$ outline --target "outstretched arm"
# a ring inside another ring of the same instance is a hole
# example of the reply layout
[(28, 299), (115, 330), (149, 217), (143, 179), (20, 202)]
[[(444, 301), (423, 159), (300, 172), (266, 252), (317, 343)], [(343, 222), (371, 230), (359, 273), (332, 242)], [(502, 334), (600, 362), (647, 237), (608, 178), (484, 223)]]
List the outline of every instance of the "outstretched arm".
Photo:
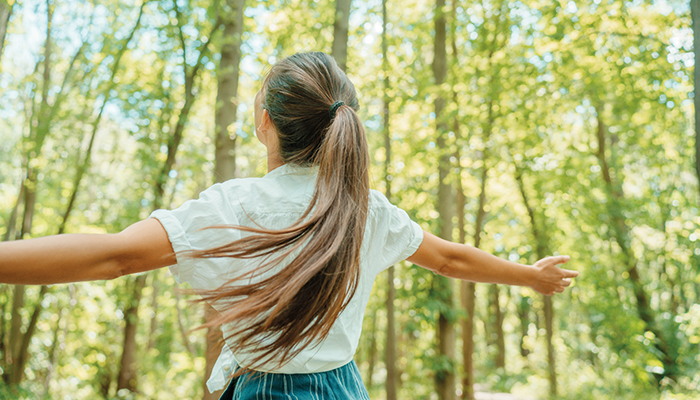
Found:
[(148, 219), (134, 224), (117, 234), (66, 234), (33, 239), (0, 243), (0, 283), (21, 284), (48, 284), (95, 280), (113, 279), (125, 275), (150, 270), (177, 263), (166, 232), (157, 219)]
[(570, 260), (568, 256), (557, 256), (544, 258), (531, 266), (519, 264), (502, 259), (471, 246), (454, 243), (444, 240), (424, 231), (424, 239), (418, 249), (408, 260), (413, 263), (448, 277), (477, 282), (496, 283), (531, 287), (537, 292), (547, 295), (552, 295), (556, 292), (563, 292), (564, 288), (571, 284), (571, 278), (578, 276), (578, 272), (562, 269), (557, 266)]

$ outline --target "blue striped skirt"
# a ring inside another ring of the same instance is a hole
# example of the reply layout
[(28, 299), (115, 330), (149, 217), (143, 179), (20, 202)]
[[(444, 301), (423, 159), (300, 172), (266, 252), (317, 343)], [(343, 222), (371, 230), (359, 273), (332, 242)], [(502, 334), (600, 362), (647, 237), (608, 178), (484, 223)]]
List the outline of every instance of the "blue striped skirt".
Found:
[(220, 400), (370, 400), (355, 361), (350, 362), (339, 368), (325, 372), (306, 374), (291, 374), (259, 373), (253, 372), (245, 373), (238, 377), (233, 378)]

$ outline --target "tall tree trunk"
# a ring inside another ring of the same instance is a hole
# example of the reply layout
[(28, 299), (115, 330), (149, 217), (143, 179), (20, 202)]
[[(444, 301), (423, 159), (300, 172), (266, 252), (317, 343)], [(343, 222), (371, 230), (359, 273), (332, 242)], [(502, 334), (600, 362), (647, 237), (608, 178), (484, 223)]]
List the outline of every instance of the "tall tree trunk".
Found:
[[(463, 400), (474, 400), (474, 374), (473, 363), (474, 341), (475, 301), (475, 282), (462, 282), (461, 292), (462, 294), (462, 305), (467, 312), (467, 317), (463, 322), (462, 326), (463, 332), (463, 352), (465, 375), (463, 379)], [(478, 206), (475, 224), (474, 241), (474, 247), (479, 248), (486, 214), (485, 208), (486, 194), (486, 188), (488, 169), (486, 165), (487, 159), (487, 153), (485, 150), (482, 154), (482, 168), (481, 181)]]
[[(158, 293), (159, 285), (157, 276), (157, 272), (149, 275), (153, 276), (152, 277), (151, 284), (152, 290), (151, 299), (151, 303), (150, 305), (153, 312), (150, 322), (147, 344), (147, 351), (155, 347), (156, 343), (158, 323), (157, 319), (158, 301)], [(177, 304), (178, 308), (178, 320), (179, 318), (179, 304)]]
[(82, 180), (90, 165), (92, 151), (102, 116), (107, 104), (111, 98), (111, 94), (117, 83), (116, 77), (123, 56), (126, 52), (130, 43), (139, 27), (146, 2), (145, 0), (141, 6), (137, 20), (128, 37), (124, 40), (120, 49), (114, 57), (114, 61), (112, 65), (108, 88), (103, 92), (105, 97), (97, 115), (91, 125), (91, 137), (87, 148), (79, 163), (74, 177), (70, 195), (60, 226), (59, 224), (58, 234), (64, 234), (67, 222), (73, 209)]
[(367, 357), (368, 364), (367, 383), (367, 387), (370, 388), (374, 385), (373, 377), (377, 359), (377, 342), (376, 338), (377, 334), (377, 314), (375, 309), (370, 317), (371, 324), (370, 333), (370, 344), (368, 348)]
[[(220, 25), (220, 20), (216, 21), (211, 30), (206, 36), (206, 41), (202, 43), (198, 49), (198, 58), (194, 66), (190, 67), (186, 62), (187, 54), (179, 12), (176, 5), (178, 25), (183, 53), (183, 70), (185, 74), (185, 102), (179, 114), (172, 136), (168, 138), (167, 149), (167, 157), (162, 169), (155, 179), (154, 192), (153, 210), (161, 208), (166, 183), (175, 162), (177, 150), (182, 139), (184, 130), (190, 111), (195, 100), (194, 84), (212, 37)], [(139, 321), (137, 317), (140, 300), (147, 275), (139, 275), (134, 281), (130, 304), (125, 311), (124, 343), (118, 377), (118, 390), (125, 389), (136, 392), (136, 366), (134, 362), (136, 358), (137, 345), (135, 341), (135, 337)]]
[(33, 120), (30, 129), (30, 140), (35, 139), (30, 143), (27, 158), (27, 169), (25, 181), (24, 200), (24, 215), (21, 226), (20, 239), (31, 233), (33, 219), (36, 199), (37, 172), (32, 165), (31, 160), (37, 158), (41, 152), (42, 147), (49, 130), (50, 122), (52, 112), (48, 100), (49, 88), (52, 86), (51, 79), (52, 68), (51, 63), (52, 47), (51, 28), (52, 24), (53, 8), (46, 0), (47, 14), (47, 20), (46, 39), (44, 48), (43, 75), (41, 101), (37, 115), (32, 115)]
[(605, 111), (603, 106), (598, 106), (596, 110), (597, 114), (597, 139), (598, 149), (595, 154), (600, 163), (602, 175), (605, 183), (608, 200), (606, 204), (612, 223), (611, 229), (613, 237), (620, 249), (623, 264), (633, 288), (634, 296), (637, 303), (637, 309), (639, 317), (644, 323), (646, 330), (652, 332), (655, 336), (654, 345), (660, 354), (661, 361), (664, 366), (664, 371), (661, 375), (675, 380), (678, 372), (674, 354), (663, 332), (656, 324), (654, 312), (649, 303), (649, 297), (644, 288), (637, 266), (637, 261), (630, 244), (630, 229), (622, 212), (622, 204), (624, 200), (624, 194), (619, 178), (613, 181), (612, 176), (613, 168), (610, 164), (606, 153), (607, 129), (603, 121), (602, 113)]
[(497, 368), (505, 368), (505, 344), (503, 328), (503, 313), (500, 307), (500, 287), (496, 284), (491, 284), (489, 287), (489, 308), (493, 325), (492, 339), (496, 345), (497, 349), (494, 361)]
[(16, 202), (8, 219), (6, 226), (6, 230), (4, 234), (3, 241), (8, 241), (12, 239), (15, 235), (15, 231), (17, 222), (17, 218), (22, 201), (24, 197), (25, 183), (25, 179), (22, 179)]
[(346, 71), (347, 63), (347, 46), (349, 30), (349, 19), (351, 4), (351, 0), (336, 0), (336, 4), (334, 28), (334, 34), (331, 54), (339, 66), (344, 71)]
[(10, 339), (10, 350), (11, 348), (10, 363), (3, 378), (8, 385), (17, 385), (24, 379), (24, 371), (25, 365), (28, 359), (28, 350), (31, 339), (34, 335), (40, 314), (43, 309), (42, 302), (43, 298), (48, 291), (48, 286), (41, 286), (36, 304), (28, 323), (24, 335), (19, 330), (22, 325), (21, 317), (18, 310), (23, 306), (24, 300), (24, 285), (15, 285), (15, 298), (13, 302), (12, 314), (13, 322), (11, 326)]
[[(31, 233), (35, 208), (36, 194), (37, 174), (29, 161), (37, 157), (42, 147), (44, 138), (48, 132), (48, 121), (41, 117), (48, 117), (49, 113), (48, 93), (51, 82), (51, 65), (50, 61), (52, 48), (51, 43), (51, 28), (53, 8), (47, 0), (47, 21), (46, 38), (44, 50), (42, 94), (38, 115), (32, 115), (32, 122), (30, 126), (30, 140), (28, 148), (25, 179), (22, 185), (25, 190), (20, 190), (23, 199), (24, 209), (19, 238), (23, 238)], [(22, 320), (19, 310), (24, 306), (25, 285), (15, 285), (14, 289), (9, 342), (9, 354), (8, 361), (11, 365), (7, 374), (3, 375), (5, 382), (11, 385), (17, 385), (21, 380), (23, 369), (17, 369), (24, 361), (21, 356), (22, 349), (25, 336), (21, 334)], [(27, 330), (25, 335), (34, 333)]]
[[(387, 400), (397, 400), (397, 356), (396, 352), (397, 346), (396, 340), (395, 315), (395, 302), (394, 266), (390, 266), (387, 271), (387, 296), (386, 300), (387, 318), (387, 327), (385, 347), (385, 365), (387, 374), (385, 383), (386, 395)], [(390, 113), (389, 106), (390, 100), (389, 91), (390, 87), (389, 76), (389, 66), (387, 57), (388, 53), (387, 32), (387, 0), (382, 0), (382, 21), (383, 25), (382, 34), (382, 60), (383, 82), (383, 100), (384, 142), (385, 156), (384, 169), (385, 195), (388, 200), (392, 202), (392, 195), (391, 184), (392, 178), (390, 170), (391, 164), (391, 156)]]
[[(167, 157), (162, 169), (156, 178), (154, 193), (153, 209), (159, 209), (162, 205), (164, 190), (171, 171), (175, 163), (177, 151), (180, 143), (183, 137), (184, 129), (188, 120), (189, 114), (196, 98), (194, 90), (195, 86), (195, 81), (202, 66), (204, 57), (206, 56), (208, 47), (212, 37), (218, 29), (222, 21), (217, 20), (212, 27), (211, 31), (204, 36), (208, 39), (201, 44), (197, 50), (198, 58), (194, 66), (190, 67), (186, 61), (187, 57), (186, 44), (182, 30), (183, 26), (179, 23), (178, 27), (180, 35), (181, 45), (183, 49), (183, 70), (185, 73), (185, 87), (184, 89), (185, 101), (180, 111), (171, 136), (168, 138), (167, 147)], [(180, 22), (179, 10), (176, 6), (176, 13)]]
[(397, 349), (395, 321), (395, 308), (394, 304), (395, 298), (394, 273), (394, 266), (390, 266), (387, 272), (387, 297), (386, 301), (387, 315), (387, 327), (385, 349), (385, 363), (387, 376), (385, 381), (386, 395), (387, 400), (397, 400), (397, 383), (398, 379), (397, 368)]
[[(693, 75), (694, 79), (694, 102), (695, 136), (695, 163), (696, 173), (699, 181), (698, 187), (700, 191), (700, 68), (697, 68), (697, 62), (694, 66), (694, 71)], [(700, 0), (690, 0), (691, 15), (693, 31), (694, 44), (693, 49), (695, 60), (700, 60)]]
[(520, 295), (516, 298), (518, 300), (516, 305), (517, 313), (520, 323), (521, 334), (519, 343), (520, 353), (521, 357), (526, 358), (530, 354), (530, 350), (525, 347), (525, 339), (528, 335), (529, 319), (530, 310), (529, 297)]
[[(221, 18), (224, 29), (220, 50), (221, 56), (219, 67), (217, 97), (215, 111), (215, 157), (214, 176), (215, 182), (222, 182), (237, 177), (236, 158), (236, 135), (234, 131), (238, 102), (238, 90), (240, 71), (241, 49), (245, 0), (227, 0)], [(224, 391), (209, 393), (206, 383), (210, 376), (214, 365), (222, 349), (222, 333), (220, 327), (211, 327), (207, 329), (206, 342), (206, 358), (205, 377), (203, 381), (204, 393), (203, 400), (217, 400)], [(205, 322), (216, 315), (216, 311), (207, 304), (205, 314)]]
[(556, 361), (555, 352), (553, 345), (553, 329), (554, 311), (551, 296), (543, 296), (545, 323), (547, 349), (548, 371), (550, 395), (552, 398), (556, 398), (558, 390), (557, 386)]
[(196, 358), (196, 353), (189, 341), (185, 324), (182, 320), (186, 320), (186, 315), (183, 319), (183, 312), (180, 303), (180, 295), (176, 290), (175, 294), (176, 300), (176, 306), (178, 326), (183, 340), (183, 344), (193, 360), (195, 356)]
[[(539, 259), (546, 257), (550, 252), (549, 236), (543, 222), (538, 220), (537, 215), (530, 201), (526, 191), (522, 171), (516, 163), (515, 168), (515, 178), (517, 183), (525, 206), (529, 216), (532, 235), (536, 246), (536, 257)], [(555, 398), (557, 394), (556, 360), (553, 345), (553, 326), (554, 312), (551, 296), (542, 296), (544, 305), (545, 323), (548, 365), (549, 393), (551, 398)]]
[[(210, 393), (206, 384), (211, 375), (216, 361), (221, 353), (223, 344), (222, 339), (222, 330), (218, 327), (212, 327), (207, 329), (205, 357), (206, 360), (203, 387), (204, 391), (203, 400), (216, 400), (220, 398), (224, 389)], [(205, 306), (205, 322), (217, 317), (217, 313), (214, 308), (207, 304)]]
[(44, 389), (42, 399), (48, 398), (50, 389), (50, 383), (55, 368), (56, 360), (58, 356), (58, 352), (60, 336), (59, 335), (61, 330), (60, 326), (62, 320), (64, 320), (62, 333), (64, 342), (68, 331), (69, 325), (66, 320), (72, 313), (74, 306), (75, 288), (73, 284), (69, 284), (68, 289), (70, 292), (69, 307), (60, 307), (60, 302), (59, 305), (57, 315), (56, 326), (51, 346), (49, 352), (47, 372), (44, 381)]
[(3, 52), (5, 39), (9, 23), (13, 10), (13, 6), (16, 1), (13, 0), (11, 5), (7, 0), (0, 0), (0, 66)]
[[(438, 169), (439, 174), (437, 208), (440, 228), (439, 236), (444, 239), (452, 241), (453, 194), (448, 179), (450, 169), (450, 154), (446, 140), (448, 128), (445, 122), (444, 108), (446, 101), (443, 93), (439, 92), (435, 99), (436, 143), (439, 154)], [(455, 347), (456, 343), (454, 323), (448, 313), (439, 312), (437, 330), (437, 355), (441, 358), (440, 365), (446, 366), (436, 371), (436, 388), (439, 400), (454, 400), (456, 395), (455, 354)], [(436, 85), (439, 89), (445, 80), (447, 72), (446, 41), (446, 21), (444, 13), (445, 0), (436, 0), (434, 24), (435, 24), (434, 55), (432, 67)], [(445, 309), (453, 309), (453, 284), (451, 279), (435, 275), (434, 295), (444, 304)]]
[(124, 313), (125, 325), (122, 357), (120, 363), (120, 368), (117, 381), (117, 390), (126, 389), (130, 391), (136, 391), (137, 386), (136, 355), (137, 346), (136, 339), (136, 333), (138, 325), (138, 313), (142, 292), (145, 285), (147, 274), (141, 274), (133, 280), (133, 288), (130, 301)]
[(43, 298), (48, 292), (48, 286), (42, 285), (39, 293), (37, 302), (20, 344), (19, 352), (18, 352), (13, 365), (12, 378), (10, 384), (18, 384), (23, 380), (24, 374), (24, 368), (28, 358), (28, 349), (30, 341), (34, 334), (40, 314), (43, 309), (42, 302)]
[(5, 354), (5, 368), (9, 373), (3, 375), (3, 379), (7, 385), (13, 381), (12, 372), (17, 361), (18, 356), (21, 346), (22, 337), (21, 328), (23, 324), (20, 312), (24, 304), (25, 285), (13, 285), (13, 298), (11, 312), (11, 318), (8, 345), (6, 346), (7, 350)]
[(243, 12), (245, 5), (245, 0), (227, 0), (222, 15), (222, 23), (224, 27), (223, 36), (221, 40), (221, 56), (218, 75), (218, 87), (215, 111), (215, 128), (216, 132), (215, 147), (215, 168), (214, 173), (216, 182), (221, 182), (235, 177), (236, 171), (236, 159), (235, 155), (236, 141), (235, 125), (238, 100), (238, 89), (241, 52), (241, 43), (243, 31)]
[[(32, 113), (31, 117), (30, 130), (25, 158), (25, 177), (22, 183), (17, 203), (13, 209), (5, 236), (6, 241), (10, 239), (16, 223), (20, 202), (25, 206), (19, 234), (16, 238), (21, 239), (31, 234), (36, 201), (37, 171), (32, 165), (31, 161), (39, 157), (45, 140), (49, 133), (51, 122), (56, 114), (61, 103), (70, 91), (67, 87), (76, 63), (86, 45), (84, 41), (71, 60), (53, 104), (49, 105), (49, 89), (52, 85), (51, 79), (52, 73), (51, 59), (52, 53), (52, 27), (53, 5), (47, 0), (47, 27), (44, 51), (41, 100), (37, 111)], [(10, 334), (9, 357), (6, 353), (6, 358), (12, 365), (3, 377), (8, 384), (15, 385), (20, 383), (23, 378), (24, 367), (28, 359), (28, 348), (35, 331), (39, 316), (43, 308), (42, 304), (43, 298), (49, 290), (45, 285), (41, 287), (35, 308), (25, 329), (25, 333), (21, 335), (22, 322), (19, 311), (24, 302), (24, 285), (15, 285)]]

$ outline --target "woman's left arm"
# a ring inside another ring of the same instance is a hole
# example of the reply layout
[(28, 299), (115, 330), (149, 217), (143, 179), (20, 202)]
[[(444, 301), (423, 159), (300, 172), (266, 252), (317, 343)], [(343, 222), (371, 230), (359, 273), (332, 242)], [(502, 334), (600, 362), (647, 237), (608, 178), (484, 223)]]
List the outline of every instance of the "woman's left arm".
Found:
[(84, 281), (113, 279), (121, 276), (155, 269), (175, 264), (176, 260), (172, 247), (165, 230), (158, 220), (152, 218), (133, 224), (118, 234), (68, 234), (0, 243), (0, 283), (17, 284), (51, 284)]
[(477, 282), (493, 283), (524, 286), (528, 286), (540, 293), (547, 295), (563, 292), (565, 288), (571, 284), (571, 279), (578, 276), (578, 272), (559, 268), (558, 266), (569, 261), (569, 256), (547, 257), (530, 266), (516, 263), (494, 256), (475, 247), (449, 242), (424, 231), (423, 241), (415, 253), (406, 260), (447, 277)]

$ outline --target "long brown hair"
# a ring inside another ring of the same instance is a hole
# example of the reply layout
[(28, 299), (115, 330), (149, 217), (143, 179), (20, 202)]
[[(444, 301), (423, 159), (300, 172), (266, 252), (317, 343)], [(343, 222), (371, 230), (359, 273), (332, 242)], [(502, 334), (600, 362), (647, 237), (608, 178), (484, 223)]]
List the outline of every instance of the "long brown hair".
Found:
[[(352, 298), (359, 282), (360, 251), (366, 222), (369, 197), (368, 158), (367, 142), (363, 126), (356, 113), (358, 105), (354, 86), (328, 54), (315, 52), (296, 54), (277, 63), (272, 67), (263, 84), (263, 109), (267, 110), (278, 133), (280, 158), (284, 163), (319, 167), (313, 196), (307, 209), (297, 221), (287, 228), (279, 230), (238, 226), (218, 226), (212, 228), (233, 228), (253, 234), (223, 246), (205, 250), (190, 252), (190, 256), (201, 258), (222, 257), (261, 260), (256, 268), (237, 277), (218, 289), (200, 293), (203, 301), (227, 305), (220, 315), (203, 326), (215, 326), (230, 323), (229, 345), (233, 351), (242, 350), (255, 353), (252, 364), (245, 367), (254, 369), (267, 362), (274, 362), (282, 366), (309, 345), (318, 343), (328, 335), (333, 324)], [(289, 258), (294, 258), (278, 272), (270, 276), (267, 272)], [(329, 111), (336, 101), (345, 102), (332, 115)], [(243, 284), (254, 277), (259, 277), (258, 282)]]

